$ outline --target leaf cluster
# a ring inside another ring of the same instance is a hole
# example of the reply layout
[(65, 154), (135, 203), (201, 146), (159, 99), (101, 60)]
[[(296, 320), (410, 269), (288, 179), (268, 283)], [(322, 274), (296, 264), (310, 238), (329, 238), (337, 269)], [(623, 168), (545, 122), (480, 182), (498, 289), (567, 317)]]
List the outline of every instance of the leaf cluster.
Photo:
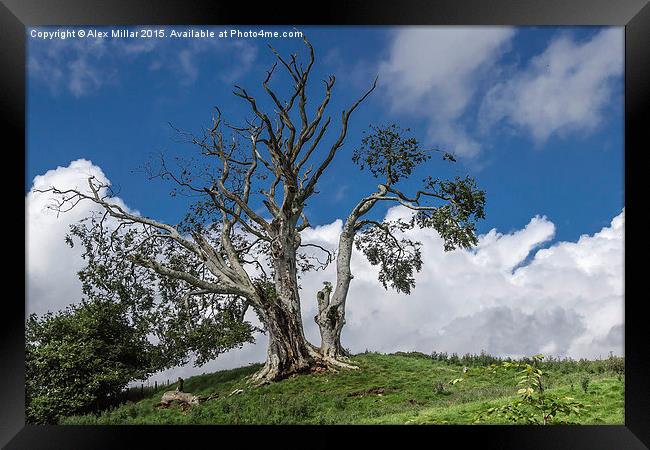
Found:
[(364, 132), (360, 147), (354, 150), (352, 159), (362, 170), (367, 167), (375, 178), (385, 177), (386, 184), (391, 185), (409, 177), (416, 166), (430, 159), (430, 154), (420, 148), (417, 140), (413, 137), (403, 137), (410, 129), (401, 129), (397, 124), (391, 124), (387, 126), (370, 126), (370, 133)]
[(402, 237), (396, 237), (396, 232), (402, 232), (412, 227), (408, 222), (399, 220), (378, 223), (358, 234), (355, 239), (355, 245), (358, 250), (362, 251), (370, 263), (379, 267), (379, 273), (378, 278), (385, 289), (391, 288), (410, 295), (411, 290), (415, 285), (414, 271), (420, 272), (422, 265), (421, 243)]
[[(184, 272), (196, 278), (217, 281), (206, 268), (205, 261), (182, 249), (174, 240), (158, 237), (145, 227), (137, 225), (110, 230), (97, 216), (90, 216), (81, 223), (72, 226), (68, 238), (69, 244), (80, 243), (84, 249), (83, 257), (87, 264), (79, 273), (83, 291), (87, 298), (103, 298), (123, 306), (131, 324), (141, 332), (152, 337), (164, 358), (165, 368), (185, 364), (194, 356), (194, 365), (200, 365), (231, 349), (240, 347), (244, 343), (253, 342), (253, 333), (258, 329), (243, 319), (249, 305), (246, 299), (233, 295), (223, 295), (199, 291), (183, 280), (159, 274), (141, 265), (138, 261), (144, 259), (163, 261), (170, 269)], [(212, 244), (217, 251), (222, 250), (216, 238)]]
[(50, 312), (40, 317), (35, 314), (30, 315), (26, 324), (26, 416), (29, 423), (55, 423), (63, 416), (96, 411), (108, 405), (130, 381), (145, 378), (160, 369), (161, 359), (159, 349), (148, 341), (146, 335), (129, 322), (124, 305), (104, 300), (94, 300), (71, 306), (55, 314)]
[(434, 194), (445, 201), (443, 205), (433, 210), (421, 210), (417, 212), (414, 218), (416, 224), (421, 228), (434, 228), (443, 239), (445, 252), (458, 248), (470, 248), (478, 243), (478, 239), (476, 235), (476, 221), (485, 218), (485, 192), (477, 188), (476, 181), (467, 175), (465, 178), (456, 177), (452, 180), (442, 180), (429, 177), (423, 181), (426, 190)]

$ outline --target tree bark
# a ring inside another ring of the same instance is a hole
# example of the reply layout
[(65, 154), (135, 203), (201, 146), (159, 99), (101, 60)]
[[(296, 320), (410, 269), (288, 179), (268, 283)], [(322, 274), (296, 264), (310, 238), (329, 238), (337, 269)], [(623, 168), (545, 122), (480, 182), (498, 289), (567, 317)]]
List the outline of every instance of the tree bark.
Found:
[(168, 391), (164, 393), (160, 401), (157, 406), (159, 407), (166, 408), (168, 407), (175, 401), (186, 407), (200, 403), (201, 399), (200, 397), (192, 394), (176, 390), (177, 391)]
[(263, 369), (252, 377), (258, 381), (275, 381), (286, 377), (292, 374), (309, 371), (320, 364), (318, 356), (309, 342), (305, 338), (302, 322), (297, 278), (296, 257), (296, 250), (301, 242), (297, 232), (284, 233), (281, 225), (278, 233), (271, 245), (271, 254), (274, 273), (275, 293), (260, 292), (261, 315), (268, 334), (267, 360)]
[(379, 185), (379, 190), (370, 196), (363, 199), (357, 204), (345, 222), (340, 236), (336, 264), (337, 273), (336, 284), (333, 294), (330, 299), (330, 288), (320, 291), (317, 295), (319, 307), (319, 313), (314, 319), (319, 326), (321, 337), (321, 346), (320, 351), (325, 357), (334, 361), (338, 361), (345, 358), (347, 353), (341, 345), (341, 333), (345, 322), (345, 313), (346, 301), (351, 281), (354, 277), (351, 272), (351, 261), (355, 234), (359, 219), (375, 205), (379, 198), (383, 197), (387, 191), (385, 186)]
[(330, 305), (330, 301), (331, 287), (327, 286), (316, 294), (319, 307), (319, 313), (314, 319), (319, 326), (321, 341), (320, 353), (330, 358), (338, 359), (346, 354), (343, 348), (342, 349), (340, 336), (342, 328), (345, 322), (343, 309), (336, 305)]
[(339, 360), (347, 355), (341, 344), (341, 332), (345, 322), (345, 305), (350, 283), (353, 277), (350, 267), (354, 234), (346, 227), (342, 232), (339, 242), (339, 251), (337, 257), (337, 279), (333, 295), (331, 295), (331, 286), (327, 286), (317, 294), (319, 312), (315, 319), (319, 327), (321, 338), (321, 345), (320, 350), (321, 354), (330, 359)]
[(265, 366), (253, 378), (258, 381), (276, 381), (287, 377), (295, 373), (307, 372), (315, 366), (315, 361), (309, 344), (304, 337), (301, 320), (295, 314), (285, 310), (279, 303), (269, 304), (263, 314), (268, 337), (267, 356)]

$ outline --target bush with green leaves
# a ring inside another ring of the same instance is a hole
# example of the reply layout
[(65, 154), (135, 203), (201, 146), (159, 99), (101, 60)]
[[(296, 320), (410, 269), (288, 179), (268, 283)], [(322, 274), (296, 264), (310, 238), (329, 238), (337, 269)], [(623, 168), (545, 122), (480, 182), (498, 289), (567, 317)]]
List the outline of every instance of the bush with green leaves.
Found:
[(611, 351), (607, 360), (605, 360), (605, 365), (607, 370), (614, 373), (618, 375), (623, 375), (625, 372), (625, 362), (624, 357), (614, 356)]
[(62, 416), (95, 412), (115, 402), (122, 389), (131, 381), (145, 379), (164, 365), (159, 349), (148, 341), (145, 333), (131, 324), (122, 305), (110, 301), (94, 300), (71, 306), (55, 314), (50, 312), (40, 317), (34, 314), (30, 315), (26, 324), (26, 418), (29, 423), (57, 423)]
[[(505, 405), (491, 407), (479, 412), (474, 421), (478, 423), (489, 417), (495, 416), (514, 423), (543, 425), (554, 424), (573, 424), (572, 416), (579, 416), (587, 406), (571, 397), (551, 394), (545, 391), (545, 373), (539, 366), (545, 356), (540, 354), (533, 356), (530, 360), (516, 361), (506, 361), (499, 364), (491, 364), (488, 369), (494, 374), (499, 370), (515, 369), (517, 374), (518, 396)], [(449, 381), (450, 385), (462, 382), (471, 372), (465, 367), (463, 373), (463, 378), (459, 378)], [(477, 369), (482, 373), (485, 369)]]

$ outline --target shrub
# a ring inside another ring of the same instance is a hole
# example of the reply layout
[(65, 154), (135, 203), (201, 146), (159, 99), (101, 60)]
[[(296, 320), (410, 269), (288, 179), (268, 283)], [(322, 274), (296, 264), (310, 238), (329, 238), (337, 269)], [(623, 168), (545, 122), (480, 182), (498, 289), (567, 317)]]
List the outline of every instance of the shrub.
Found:
[(605, 366), (606, 370), (614, 373), (620, 375), (624, 374), (625, 370), (625, 361), (623, 357), (618, 357), (613, 355), (611, 352), (609, 358), (605, 362)]
[[(480, 354), (475, 354), (467, 353), (460, 357), (455, 353), (449, 354), (445, 352), (432, 351), (428, 358), (437, 361), (446, 362), (452, 364), (461, 364), (467, 366), (486, 366), (504, 361), (505, 359), (488, 354), (485, 350), (481, 350)], [(413, 353), (417, 353), (422, 356), (424, 356), (418, 352), (410, 352)]]
[(146, 336), (131, 326), (122, 307), (115, 303), (97, 300), (70, 307), (56, 314), (48, 313), (40, 317), (32, 313), (26, 324), (26, 420), (31, 423), (57, 423), (61, 416), (95, 412), (116, 402), (123, 388), (132, 380), (144, 379), (157, 370), (158, 354), (155, 348), (147, 341)]
[(407, 357), (416, 358), (430, 359), (430, 356), (418, 351), (413, 351), (407, 352), (399, 351), (394, 353), (394, 355), (399, 356)]

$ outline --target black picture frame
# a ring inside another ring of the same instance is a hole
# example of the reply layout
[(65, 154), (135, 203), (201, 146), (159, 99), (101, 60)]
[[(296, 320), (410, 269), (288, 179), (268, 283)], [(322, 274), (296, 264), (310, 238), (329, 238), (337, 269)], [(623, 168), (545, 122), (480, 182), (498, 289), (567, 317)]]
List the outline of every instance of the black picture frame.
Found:
[[(19, 149), (25, 148), (25, 89), (26, 29), (33, 26), (90, 24), (103, 25), (130, 24), (293, 24), (460, 25), (608, 25), (625, 26), (625, 288), (625, 353), (626, 359), (625, 426), (427, 426), (419, 427), (377, 426), (276, 427), (264, 426), (104, 426), (37, 426), (24, 424), (24, 304), (19, 292), (5, 291), (0, 337), (2, 382), (0, 416), (0, 444), (9, 449), (45, 449), (164, 448), (210, 445), (229, 445), (260, 446), (269, 443), (333, 448), (354, 438), (366, 446), (403, 442), (443, 445), (473, 444), (480, 448), (573, 449), (641, 449), (650, 447), (650, 350), (646, 344), (648, 320), (643, 310), (645, 301), (641, 280), (633, 273), (635, 254), (643, 249), (639, 228), (643, 196), (638, 190), (642, 187), (644, 166), (639, 163), (648, 142), (649, 127), (642, 118), (650, 116), (648, 97), (650, 89), (650, 7), (647, 0), (440, 0), (436, 1), (332, 0), (321, 4), (264, 2), (255, 5), (242, 2), (101, 0), (3, 0), (0, 6), (0, 32), (2, 123), (6, 126), (3, 157), (12, 158), (5, 173), (5, 190), (15, 192), (15, 212), (5, 211), (4, 225), (11, 237), (18, 234), (20, 217), (24, 217), (24, 192), (18, 195), (18, 184), (26, 185), (25, 172), (16, 169), (26, 162)], [(7, 267), (5, 284), (21, 286), (20, 248), (7, 260), (16, 262)], [(7, 145), (9, 135), (13, 145)]]

